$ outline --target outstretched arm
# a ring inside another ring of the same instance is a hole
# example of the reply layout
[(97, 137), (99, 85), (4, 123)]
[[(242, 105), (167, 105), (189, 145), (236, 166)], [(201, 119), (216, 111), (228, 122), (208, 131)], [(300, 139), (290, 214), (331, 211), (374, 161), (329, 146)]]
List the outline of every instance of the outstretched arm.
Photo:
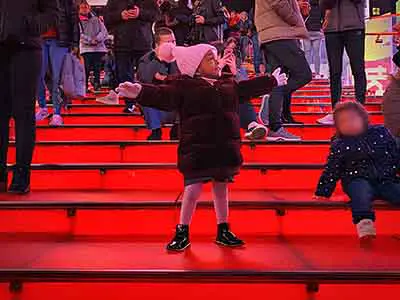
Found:
[(165, 111), (174, 111), (178, 109), (180, 103), (181, 97), (178, 87), (174, 84), (157, 85), (147, 84), (143, 84), (126, 82), (119, 85), (117, 91), (120, 96), (127, 98), (136, 100), (140, 104), (143, 106), (150, 107)]

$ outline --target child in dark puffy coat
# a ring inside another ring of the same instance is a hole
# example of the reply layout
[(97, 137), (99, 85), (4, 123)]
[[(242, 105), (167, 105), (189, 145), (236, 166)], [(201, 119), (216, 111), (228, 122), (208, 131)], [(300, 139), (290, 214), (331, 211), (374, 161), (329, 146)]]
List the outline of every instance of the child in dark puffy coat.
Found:
[(172, 241), (168, 244), (167, 249), (171, 251), (182, 251), (190, 245), (189, 234), (189, 225), (204, 183), (213, 182), (214, 202), (217, 217), (218, 227), (216, 242), (221, 245), (233, 247), (245, 244), (231, 232), (228, 223), (228, 185), (238, 173), (242, 163), (239, 112), (239, 99), (248, 99), (268, 93), (275, 87), (286, 84), (287, 79), (285, 74), (281, 74), (279, 69), (274, 72), (272, 76), (258, 77), (252, 80), (237, 82), (231, 76), (227, 78), (219, 78), (220, 70), (226, 64), (235, 64), (234, 57), (225, 56), (220, 65), (217, 59), (217, 49), (210, 45), (201, 44), (187, 48), (165, 45), (161, 46), (160, 55), (165, 62), (176, 60), (181, 75), (166, 81), (165, 85), (157, 85), (125, 83), (120, 85), (119, 92), (121, 96), (136, 99), (140, 104), (167, 111), (177, 111), (180, 118), (180, 138), (178, 152), (178, 167), (184, 177), (185, 188), (183, 197), (180, 221), (176, 228), (176, 234)]
[(369, 125), (368, 114), (361, 104), (354, 102), (347, 102), (337, 105), (334, 114), (337, 134), (332, 143), (327, 163), (318, 185), (315, 195), (315, 200), (330, 198), (335, 189), (337, 181), (341, 180), (344, 192), (350, 197), (353, 222), (356, 226), (358, 234), (360, 239), (376, 237), (375, 216), (372, 205), (373, 201), (377, 199), (385, 200), (394, 204), (400, 204), (400, 182), (397, 176), (399, 165), (399, 152), (394, 137), (385, 127)]

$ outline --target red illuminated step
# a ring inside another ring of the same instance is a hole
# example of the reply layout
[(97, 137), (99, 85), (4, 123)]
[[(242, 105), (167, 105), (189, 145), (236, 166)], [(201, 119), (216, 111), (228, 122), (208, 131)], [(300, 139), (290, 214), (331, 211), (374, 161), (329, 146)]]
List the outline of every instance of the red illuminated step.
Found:
[[(144, 124), (142, 125), (113, 125), (109, 124), (105, 125), (66, 125), (56, 128), (46, 125), (37, 125), (37, 141), (52, 141), (74, 140), (80, 141), (89, 139), (92, 140), (104, 141), (111, 140), (146, 140), (149, 134), (149, 131)], [(325, 140), (330, 139), (335, 133), (335, 127), (316, 124), (306, 124), (304, 125), (290, 125), (284, 126), (292, 133), (300, 136), (305, 140)], [(169, 127), (163, 129), (163, 139), (169, 139)]]
[[(145, 190), (178, 191), (182, 189), (183, 181), (182, 175), (177, 171), (175, 163), (124, 163), (110, 164), (103, 163), (99, 164), (51, 164), (33, 165), (32, 188), (38, 190), (55, 189), (78, 190), (129, 190), (136, 189)], [(304, 163), (293, 164), (273, 163), (244, 163), (240, 175), (236, 177), (232, 188), (239, 190), (255, 190), (276, 189), (295, 190), (304, 189), (311, 190), (316, 187), (323, 167), (323, 163), (308, 164)]]
[[(163, 141), (77, 141), (42, 141), (37, 143), (36, 146), (33, 159), (34, 163), (147, 163), (175, 163), (177, 158), (177, 142)], [(283, 142), (268, 142), (264, 141), (256, 142), (244, 141), (242, 151), (245, 162), (294, 163), (304, 162), (315, 163), (324, 163), (328, 153), (330, 141), (327, 140), (323, 141)], [(11, 162), (15, 162), (15, 144), (12, 143), (9, 157)]]
[[(143, 124), (144, 120), (143, 116), (134, 114), (112, 113), (73, 113), (69, 114), (64, 114), (63, 116), (65, 124), (77, 124), (81, 125), (86, 124)], [(317, 120), (325, 116), (327, 114), (323, 112), (295, 112), (292, 116), (297, 120), (306, 123), (316, 123)], [(370, 119), (372, 123), (384, 123), (383, 116), (380, 112), (376, 112), (370, 113)], [(46, 124), (49, 120), (43, 120), (45, 121), (38, 122), (38, 124)], [(257, 107), (256, 112), (259, 111)]]

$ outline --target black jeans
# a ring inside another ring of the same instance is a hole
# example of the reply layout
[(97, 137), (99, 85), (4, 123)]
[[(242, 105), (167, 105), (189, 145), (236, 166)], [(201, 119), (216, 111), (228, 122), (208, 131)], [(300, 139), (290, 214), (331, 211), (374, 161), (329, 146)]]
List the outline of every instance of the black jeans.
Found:
[(355, 93), (357, 101), (363, 104), (365, 103), (365, 99), (367, 83), (365, 68), (365, 31), (361, 30), (353, 30), (349, 31), (332, 33), (325, 33), (327, 54), (329, 65), (332, 106), (335, 107), (336, 103), (340, 102), (342, 91), (342, 81), (343, 57), (345, 48), (348, 55), (355, 83)]
[[(117, 80), (118, 84), (128, 81), (133, 83), (135, 79), (135, 72), (138, 66), (139, 61), (144, 55), (150, 51), (148, 51), (136, 51), (122, 52), (116, 51), (115, 54), (116, 70)], [(133, 102), (127, 100), (125, 105), (129, 107), (133, 105)]]
[(400, 205), (400, 183), (388, 182), (382, 183), (371, 181), (361, 178), (357, 178), (346, 184), (343, 184), (343, 189), (350, 198), (351, 202), (352, 215), (354, 224), (358, 224), (362, 219), (369, 219), (375, 221), (375, 213), (372, 206), (374, 200), (379, 199), (384, 200), (396, 205)]
[(16, 161), (18, 167), (29, 167), (31, 163), (35, 141), (35, 99), (37, 95), (42, 63), (42, 55), (41, 50), (37, 50), (16, 48), (11, 48), (4, 46), (0, 46), (0, 147), (0, 167), (5, 167), (7, 163), (7, 154), (9, 143), (9, 124), (11, 116), (15, 120), (16, 138)]
[(288, 84), (285, 86), (276, 88), (271, 92), (270, 103), (270, 116), (269, 114), (270, 128), (273, 131), (278, 131), (282, 126), (282, 112), (284, 101), (286, 104), (286, 109), (290, 111), (291, 94), (295, 91), (309, 83), (312, 79), (312, 73), (303, 51), (300, 48), (300, 46), (297, 40), (280, 40), (263, 44), (262, 47), (267, 63), (271, 66), (272, 71), (279, 67), (281, 67), (283, 71), (287, 72), (289, 76)]
[(83, 53), (82, 55), (84, 59), (85, 64), (86, 80), (86, 88), (88, 88), (88, 84), (89, 80), (90, 72), (93, 71), (94, 80), (94, 84), (96, 88), (100, 87), (100, 75), (102, 67), (102, 60), (105, 54), (106, 53), (100, 52), (90, 52), (86, 53)]

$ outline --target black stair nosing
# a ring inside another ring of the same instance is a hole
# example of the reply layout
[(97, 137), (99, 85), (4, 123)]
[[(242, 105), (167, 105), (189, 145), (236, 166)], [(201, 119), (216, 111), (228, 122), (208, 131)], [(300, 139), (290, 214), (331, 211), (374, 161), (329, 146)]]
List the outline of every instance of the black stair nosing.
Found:
[[(51, 201), (19, 201), (7, 200), (5, 201), (0, 201), (0, 210), (62, 210), (66, 209), (89, 210), (141, 210), (145, 209), (162, 210), (168, 210), (180, 207), (181, 202), (169, 201), (79, 201), (75, 200)], [(350, 210), (349, 201), (322, 201), (278, 200), (253, 201), (230, 200), (230, 208), (233, 210), (320, 210), (324, 211), (329, 210)], [(374, 205), (375, 210), (394, 211), (399, 211), (400, 207), (392, 205), (382, 201), (378, 201)], [(213, 201), (198, 201), (198, 209), (214, 209)]]
[[(97, 146), (95, 145), (106, 146), (122, 146), (120, 147), (129, 146), (154, 145), (177, 145), (179, 141), (162, 140), (158, 141), (136, 140), (104, 140), (106, 141), (98, 140), (66, 140), (64, 141), (37, 141), (35, 145), (54, 146), (74, 146), (89, 145)], [(252, 147), (262, 146), (269, 145), (267, 146), (292, 145), (330, 145), (332, 141), (328, 140), (313, 140), (291, 141), (275, 141), (273, 142), (264, 140), (258, 141), (242, 140), (242, 145)], [(10, 141), (11, 146), (15, 147), (15, 141)]]
[(3, 267), (0, 271), (0, 282), (101, 282), (157, 282), (174, 283), (178, 280), (181, 282), (191, 282), (196, 283), (205, 282), (234, 284), (235, 283), (257, 282), (290, 283), (306, 284), (313, 283), (352, 284), (356, 283), (363, 284), (380, 284), (387, 283), (400, 284), (400, 271), (367, 271), (361, 270), (357, 271), (341, 270), (229, 270), (225, 269), (213, 270), (201, 270), (135, 269), (44, 269), (5, 269)]
[[(123, 113), (103, 113), (99, 112), (101, 113), (66, 113), (61, 115), (66, 118), (71, 117), (121, 117), (128, 118), (137, 117), (141, 117), (142, 115), (138, 113), (129, 114)], [(318, 117), (319, 116), (326, 115), (326, 112), (293, 112), (292, 114), (295, 116), (314, 116)], [(370, 117), (371, 116), (383, 116), (383, 112), (369, 112)]]
[[(62, 170), (71, 171), (75, 170), (79, 171), (90, 170), (97, 170), (101, 171), (114, 170), (177, 170), (177, 163), (87, 163), (62, 163), (56, 164), (44, 163), (42, 164), (32, 164), (31, 169), (34, 170)], [(262, 171), (275, 170), (322, 170), (325, 165), (321, 163), (302, 164), (296, 163), (244, 163), (242, 166), (242, 170), (258, 170)], [(9, 165), (9, 169), (13, 169), (15, 165)]]

